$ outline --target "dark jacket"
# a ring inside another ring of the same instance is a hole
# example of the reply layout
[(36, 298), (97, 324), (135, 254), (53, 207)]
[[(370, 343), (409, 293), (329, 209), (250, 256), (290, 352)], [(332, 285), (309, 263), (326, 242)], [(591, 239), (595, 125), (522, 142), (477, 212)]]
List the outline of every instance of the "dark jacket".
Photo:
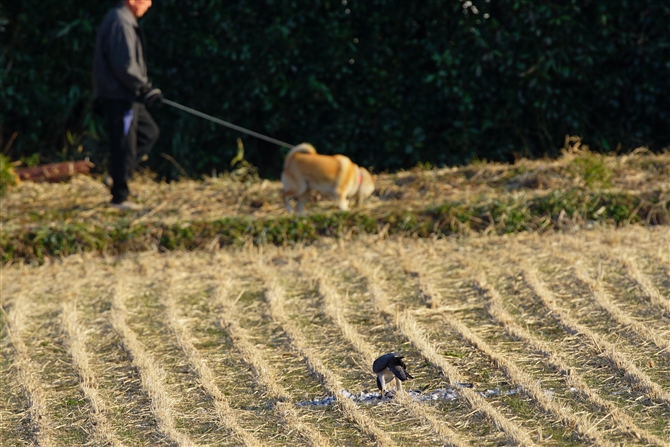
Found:
[(137, 98), (140, 93), (150, 87), (145, 59), (145, 49), (143, 35), (136, 18), (124, 4), (121, 3), (108, 12), (99, 27), (96, 42), (93, 71), (94, 75), (94, 94), (96, 98), (132, 100)]

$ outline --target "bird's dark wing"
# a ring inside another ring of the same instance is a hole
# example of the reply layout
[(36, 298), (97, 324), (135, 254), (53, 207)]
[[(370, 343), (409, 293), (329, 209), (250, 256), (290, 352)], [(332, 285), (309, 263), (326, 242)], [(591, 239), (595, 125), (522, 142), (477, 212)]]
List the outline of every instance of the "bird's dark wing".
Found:
[(377, 373), (380, 372), (388, 366), (393, 359), (399, 358), (403, 358), (398, 356), (394, 353), (388, 353), (381, 356), (374, 361), (372, 366), (373, 372)]
[(406, 371), (405, 366), (403, 362), (400, 362), (396, 364), (388, 367), (388, 368), (396, 377), (402, 381), (404, 381), (408, 379), (413, 379), (413, 376), (412, 376)]

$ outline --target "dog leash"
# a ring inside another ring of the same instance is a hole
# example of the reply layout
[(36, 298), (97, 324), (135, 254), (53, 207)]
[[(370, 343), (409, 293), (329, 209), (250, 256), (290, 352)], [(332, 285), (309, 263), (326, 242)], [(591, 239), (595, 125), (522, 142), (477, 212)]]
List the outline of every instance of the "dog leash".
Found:
[(290, 144), (261, 134), (222, 120), (177, 103), (164, 98), (163, 98), (161, 102), (170, 106), (218, 124), (241, 132), (287, 148), (293, 148), (295, 145)]

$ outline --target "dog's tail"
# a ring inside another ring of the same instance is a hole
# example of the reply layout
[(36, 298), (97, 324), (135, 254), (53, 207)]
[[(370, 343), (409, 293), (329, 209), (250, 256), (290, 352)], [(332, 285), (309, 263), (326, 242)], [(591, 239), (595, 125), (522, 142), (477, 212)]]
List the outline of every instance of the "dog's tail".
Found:
[(317, 153), (315, 149), (311, 144), (307, 143), (302, 143), (292, 148), (286, 156), (285, 161), (285, 167), (288, 162), (292, 156), (296, 153), (315, 154)]

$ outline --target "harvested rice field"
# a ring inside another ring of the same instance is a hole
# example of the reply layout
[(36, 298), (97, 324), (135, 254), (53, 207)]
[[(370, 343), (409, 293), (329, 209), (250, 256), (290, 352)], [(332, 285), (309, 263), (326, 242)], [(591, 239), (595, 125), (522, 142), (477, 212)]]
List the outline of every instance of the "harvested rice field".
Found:
[[(0, 437), (2, 446), (271, 446), (294, 445), (333, 446), (468, 446), (529, 445), (670, 446), (670, 227), (630, 225), (543, 233), (477, 234), (424, 238), (379, 235), (320, 239), (312, 244), (246, 246), (190, 251), (146, 251), (113, 256), (86, 252), (41, 264), (9, 263), (2, 268), (0, 391)], [(370, 367), (375, 357), (389, 351), (401, 352), (414, 379), (404, 383), (404, 390), (381, 399)]]

